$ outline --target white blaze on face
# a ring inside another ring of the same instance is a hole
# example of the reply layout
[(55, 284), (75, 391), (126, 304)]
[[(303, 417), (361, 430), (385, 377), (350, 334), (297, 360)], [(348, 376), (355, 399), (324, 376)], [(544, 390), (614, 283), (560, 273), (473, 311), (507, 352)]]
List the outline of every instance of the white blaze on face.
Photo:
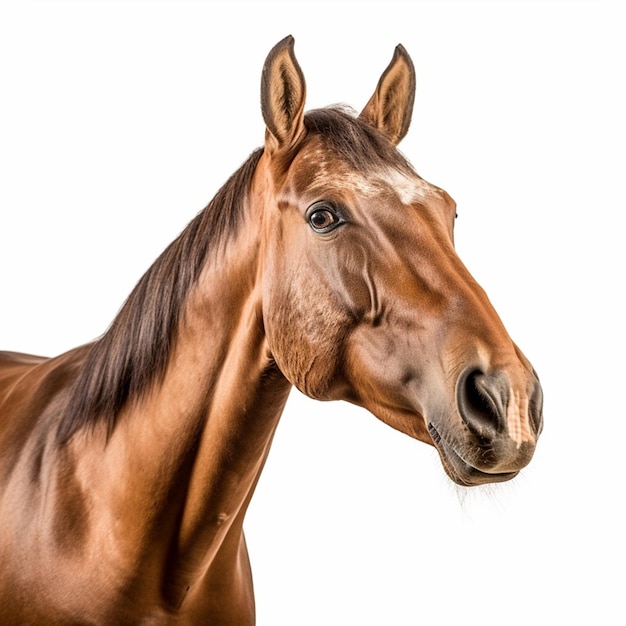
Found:
[(516, 443), (518, 448), (525, 442), (534, 442), (534, 437), (530, 425), (528, 406), (528, 399), (525, 394), (523, 397), (518, 391), (510, 390), (510, 396), (511, 400), (507, 408), (507, 427), (509, 435)]

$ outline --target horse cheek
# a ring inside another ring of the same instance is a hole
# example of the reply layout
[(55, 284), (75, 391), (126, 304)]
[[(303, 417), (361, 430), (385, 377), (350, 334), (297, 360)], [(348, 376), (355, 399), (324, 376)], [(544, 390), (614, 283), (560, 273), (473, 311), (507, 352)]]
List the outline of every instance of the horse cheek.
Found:
[(266, 292), (267, 299), (264, 306), (265, 328), (272, 357), (285, 377), (304, 394), (315, 399), (328, 399), (334, 395), (334, 388), (337, 383), (343, 341), (350, 321), (348, 316), (333, 305), (334, 294), (310, 274), (296, 272), (284, 277), (279, 284), (271, 286)]

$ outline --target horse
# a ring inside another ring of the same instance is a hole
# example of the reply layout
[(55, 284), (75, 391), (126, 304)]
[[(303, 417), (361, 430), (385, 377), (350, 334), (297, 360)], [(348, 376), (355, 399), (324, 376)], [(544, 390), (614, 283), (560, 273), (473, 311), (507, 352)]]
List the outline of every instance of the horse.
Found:
[(490, 301), (455, 253), (453, 233), (457, 205), (445, 191), (423, 180), (396, 147), (409, 129), (415, 96), (415, 69), (406, 49), (399, 44), (361, 113), (337, 105), (305, 112), (305, 79), (294, 52), (294, 38), (286, 37), (269, 52), (261, 74), (261, 108), (265, 126), (264, 141), (143, 275), (102, 337), (54, 358), (0, 352), (0, 624), (199, 624), (247, 626), (256, 623), (252, 576), (242, 525), (291, 387), (316, 400), (346, 400), (365, 408), (388, 425), (436, 448), (449, 479), (464, 487), (511, 480), (531, 461), (542, 426), (542, 389), (533, 367), (509, 336)]

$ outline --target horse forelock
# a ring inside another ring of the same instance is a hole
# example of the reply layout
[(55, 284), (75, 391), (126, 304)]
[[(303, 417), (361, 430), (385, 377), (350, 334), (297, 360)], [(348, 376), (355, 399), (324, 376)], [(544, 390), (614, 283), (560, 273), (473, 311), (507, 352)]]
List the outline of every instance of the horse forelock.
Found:
[(408, 173), (414, 174), (413, 168), (403, 156), (385, 136), (366, 122), (355, 115), (353, 111), (347, 107), (339, 106), (332, 106), (307, 112), (304, 117), (305, 128), (313, 135), (318, 135), (322, 137), (330, 155), (341, 160), (355, 170), (367, 174), (377, 170), (392, 167)]
[(59, 441), (65, 441), (80, 429), (104, 421), (109, 434), (113, 431), (120, 411), (130, 402), (143, 396), (165, 373), (178, 325), (186, 300), (208, 259), (210, 252), (218, 250), (240, 229), (247, 194), (262, 152), (260, 148), (254, 152), (223, 186), (204, 210), (200, 212), (158, 258), (138, 282), (105, 334), (88, 347), (85, 361), (71, 392), (68, 407), (61, 421), (58, 433)]

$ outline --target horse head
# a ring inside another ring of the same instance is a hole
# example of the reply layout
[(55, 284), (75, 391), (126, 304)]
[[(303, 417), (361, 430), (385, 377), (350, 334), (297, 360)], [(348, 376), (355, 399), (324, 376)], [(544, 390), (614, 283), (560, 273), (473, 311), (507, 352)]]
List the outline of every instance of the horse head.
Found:
[(291, 36), (277, 44), (267, 57), (262, 76), (262, 109), (266, 127), (265, 149), (254, 182), (265, 203), (261, 223), (264, 261), (262, 281), (263, 321), (270, 355), (287, 379), (309, 397), (324, 400), (343, 399), (364, 407), (393, 427), (437, 448), (449, 478), (464, 486), (512, 479), (531, 460), (542, 425), (542, 390), (534, 370), (508, 334), (488, 298), (460, 260), (454, 248), (455, 203), (447, 193), (422, 179), (395, 147), (410, 127), (415, 89), (415, 73), (410, 57), (400, 45), (370, 99), (358, 117), (338, 107), (305, 112), (305, 80), (294, 54)]

